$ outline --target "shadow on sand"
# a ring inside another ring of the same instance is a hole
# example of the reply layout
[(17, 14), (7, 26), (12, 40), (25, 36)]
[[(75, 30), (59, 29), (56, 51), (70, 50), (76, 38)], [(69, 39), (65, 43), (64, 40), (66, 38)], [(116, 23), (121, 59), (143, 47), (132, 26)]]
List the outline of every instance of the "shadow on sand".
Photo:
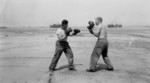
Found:
[[(49, 75), (48, 83), (52, 83), (52, 79), (53, 79), (54, 72), (50, 72)], [(65, 65), (61, 66), (55, 69), (57, 70), (55, 71), (65, 69), (70, 67), (68, 66), (70, 65)], [(84, 64), (74, 64), (75, 66), (82, 65)]]
[[(56, 68), (56, 72), (58, 70), (66, 69), (64, 68), (69, 68), (69, 65), (64, 65), (62, 66), (58, 67), (60, 68)], [(82, 65), (84, 64), (74, 64), (74, 66)]]
[(103, 70), (107, 70), (108, 68), (108, 66), (106, 64), (98, 63), (96, 69), (98, 71)]
[[(96, 69), (98, 71), (103, 70), (107, 70), (108, 68), (106, 64), (98, 63)], [(70, 67), (68, 66), (70, 65), (65, 65), (61, 66), (55, 69), (57, 70), (55, 71), (65, 69)], [(49, 78), (48, 83), (52, 83), (54, 81), (52, 81), (54, 73), (55, 72), (53, 72), (49, 74)], [(82, 65), (84, 64), (75, 64), (75, 66)]]

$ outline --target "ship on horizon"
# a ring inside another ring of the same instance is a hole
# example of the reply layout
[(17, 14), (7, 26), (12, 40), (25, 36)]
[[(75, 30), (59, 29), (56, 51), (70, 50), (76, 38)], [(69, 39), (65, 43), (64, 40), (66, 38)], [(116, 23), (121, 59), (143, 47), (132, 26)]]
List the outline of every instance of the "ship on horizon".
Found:
[(122, 26), (122, 24), (108, 24), (108, 28), (121, 28)]
[(50, 27), (51, 28), (60, 28), (61, 26), (61, 24), (59, 23), (55, 24), (51, 24)]

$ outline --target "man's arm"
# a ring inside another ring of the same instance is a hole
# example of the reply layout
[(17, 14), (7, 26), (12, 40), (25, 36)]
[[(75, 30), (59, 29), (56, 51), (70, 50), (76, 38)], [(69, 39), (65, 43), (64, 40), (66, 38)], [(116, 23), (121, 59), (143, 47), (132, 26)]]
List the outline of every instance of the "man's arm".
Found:
[(74, 33), (67, 35), (69, 36), (76, 36), (73, 34)]
[(89, 21), (88, 24), (90, 25), (86, 27), (88, 28), (90, 33), (97, 37), (99, 37), (100, 33), (101, 30), (100, 29), (98, 33), (95, 33), (93, 30), (93, 29), (95, 25), (93, 21)]
[(66, 29), (65, 32), (67, 36), (74, 36), (71, 34), (72, 30), (70, 27)]
[(72, 34), (70, 31), (68, 35), (67, 33), (67, 36), (74, 36), (81, 32), (80, 29), (74, 29)]
[(75, 36), (71, 31), (68, 35), (67, 33), (67, 36)]
[(94, 36), (99, 37), (101, 32), (101, 28), (100, 28), (98, 33), (96, 33), (92, 30), (94, 29), (89, 29), (89, 32), (94, 35)]
[(58, 39), (61, 40), (65, 40), (66, 36), (65, 35), (57, 34)]

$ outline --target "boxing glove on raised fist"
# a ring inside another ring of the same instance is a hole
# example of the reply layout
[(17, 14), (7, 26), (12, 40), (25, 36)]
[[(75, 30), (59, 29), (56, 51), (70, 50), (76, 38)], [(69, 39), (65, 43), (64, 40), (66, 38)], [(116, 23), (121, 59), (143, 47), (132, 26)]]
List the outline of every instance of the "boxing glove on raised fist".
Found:
[(87, 26), (88, 29), (92, 29), (94, 26), (95, 25), (93, 21), (90, 21), (88, 22), (89, 26)]
[(80, 29), (74, 29), (73, 35), (78, 35), (76, 34), (80, 33)]
[(70, 32), (72, 32), (72, 30), (69, 26), (66, 30), (66, 35), (70, 35)]

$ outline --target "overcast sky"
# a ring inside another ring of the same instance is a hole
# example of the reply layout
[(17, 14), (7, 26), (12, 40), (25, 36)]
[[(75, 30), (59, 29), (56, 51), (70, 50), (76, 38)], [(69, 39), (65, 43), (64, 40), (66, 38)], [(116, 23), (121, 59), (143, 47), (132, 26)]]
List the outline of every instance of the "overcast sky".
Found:
[(0, 26), (6, 25), (7, 26), (16, 27), (25, 26), (47, 26), (50, 24), (54, 23), (61, 22), (62, 19), (68, 19), (70, 23), (70, 26), (83, 26), (87, 25), (88, 20), (94, 20), (95, 17), (100, 16), (104, 18), (104, 24), (113, 23), (120, 23), (124, 25), (150, 25), (150, 0), (0, 0)]

